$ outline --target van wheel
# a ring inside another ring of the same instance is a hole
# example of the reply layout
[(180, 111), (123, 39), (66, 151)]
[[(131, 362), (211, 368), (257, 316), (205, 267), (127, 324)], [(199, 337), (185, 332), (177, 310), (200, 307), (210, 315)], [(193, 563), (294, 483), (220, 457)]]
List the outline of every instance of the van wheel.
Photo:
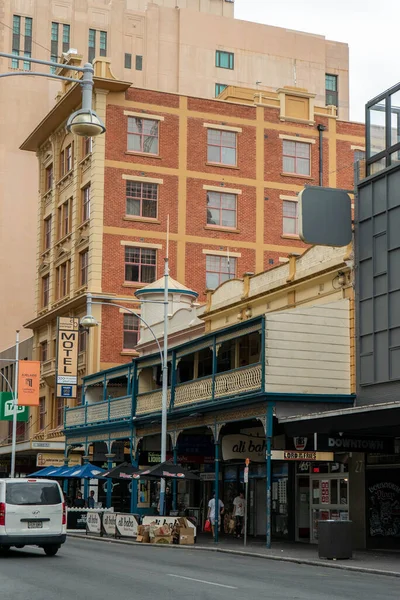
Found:
[(6, 545), (1, 545), (0, 548), (0, 552), (5, 553), (9, 552), (10, 548), (10, 546)]
[(57, 553), (60, 547), (61, 546), (55, 545), (48, 545), (43, 547), (44, 551), (47, 556), (55, 556)]

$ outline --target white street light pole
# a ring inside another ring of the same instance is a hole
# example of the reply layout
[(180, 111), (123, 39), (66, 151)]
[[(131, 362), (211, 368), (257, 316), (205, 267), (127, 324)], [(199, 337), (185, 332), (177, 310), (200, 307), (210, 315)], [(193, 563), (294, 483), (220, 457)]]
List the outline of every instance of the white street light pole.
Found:
[(11, 464), (11, 468), (10, 477), (15, 478), (16, 447), (17, 420), (18, 412), (18, 378), (19, 356), (19, 329), (16, 332), (16, 347), (15, 358), (14, 377), (13, 410), (12, 433), (12, 441)]

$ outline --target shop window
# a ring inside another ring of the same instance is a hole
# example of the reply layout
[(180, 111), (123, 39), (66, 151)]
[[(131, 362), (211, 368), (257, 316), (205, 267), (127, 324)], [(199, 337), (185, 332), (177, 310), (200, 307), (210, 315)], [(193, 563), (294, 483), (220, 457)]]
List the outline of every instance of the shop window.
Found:
[(239, 349), (239, 367), (248, 365), (260, 362), (261, 336), (259, 332), (253, 332), (253, 333), (240, 337), (237, 341)]
[(206, 348), (198, 351), (198, 376), (199, 378), (208, 376), (212, 374), (213, 366), (213, 352), (211, 348)]
[(191, 354), (181, 358), (177, 370), (177, 383), (182, 383), (193, 380), (194, 378), (195, 354)]
[(218, 352), (217, 353), (217, 373), (228, 371), (235, 368), (235, 358), (236, 340), (234, 339), (222, 343)]

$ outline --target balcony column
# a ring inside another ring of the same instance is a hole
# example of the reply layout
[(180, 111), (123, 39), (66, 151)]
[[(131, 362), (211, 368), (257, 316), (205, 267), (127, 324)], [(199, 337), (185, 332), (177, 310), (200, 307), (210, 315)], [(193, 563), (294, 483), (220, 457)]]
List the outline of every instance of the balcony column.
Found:
[[(173, 463), (174, 465), (178, 464), (178, 438), (181, 431), (177, 431), (170, 432), (173, 454)], [(178, 483), (176, 479), (173, 479), (172, 484), (172, 510), (175, 511), (177, 510), (177, 485)]]
[[(112, 481), (113, 480), (109, 479), (107, 480), (106, 489), (107, 489), (106, 494), (106, 508), (110, 508), (112, 504)], [(115, 458), (115, 454), (113, 453), (107, 453), (109, 454), (105, 454), (105, 456), (107, 460), (107, 470), (111, 470), (113, 466), (113, 458)]]
[(219, 523), (220, 519), (219, 500), (219, 481), (220, 453), (220, 432), (224, 424), (216, 424), (214, 430), (215, 457), (215, 512), (214, 541), (216, 544), (219, 540)]
[[(137, 507), (138, 501), (138, 480), (132, 479), (131, 483), (131, 487), (130, 510), (131, 514), (136, 514), (138, 509)], [(137, 438), (134, 434), (131, 439), (130, 451), (131, 453), (131, 463), (133, 467), (137, 468), (139, 463), (139, 457), (138, 446), (141, 438)]]
[[(88, 479), (84, 479), (84, 493), (83, 495), (84, 499), (88, 498), (89, 494), (89, 481)], [(90, 459), (90, 455), (87, 454), (82, 457), (83, 459), (83, 463), (84, 465), (88, 463)]]

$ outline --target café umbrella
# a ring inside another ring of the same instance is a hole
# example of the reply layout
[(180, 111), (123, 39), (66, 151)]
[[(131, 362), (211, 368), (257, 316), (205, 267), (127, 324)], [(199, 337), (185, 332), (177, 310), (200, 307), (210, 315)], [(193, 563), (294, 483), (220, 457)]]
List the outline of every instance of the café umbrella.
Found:
[(72, 467), (61, 469), (57, 477), (71, 478), (82, 479), (104, 479), (103, 475), (105, 472), (105, 470), (90, 463), (87, 463), (81, 466)]
[(199, 476), (184, 468), (179, 464), (173, 464), (169, 462), (163, 462), (165, 463), (160, 463), (142, 471), (138, 474), (133, 475), (133, 479), (150, 478), (185, 480), (199, 480)]
[(28, 476), (31, 477), (46, 477), (50, 476), (54, 477), (56, 473), (60, 470), (60, 467), (50, 466), (49, 466), (33, 473)]
[(126, 461), (115, 467), (103, 473), (103, 477), (107, 478), (116, 479), (133, 479), (135, 475), (139, 475), (140, 473), (139, 469), (138, 469)]

